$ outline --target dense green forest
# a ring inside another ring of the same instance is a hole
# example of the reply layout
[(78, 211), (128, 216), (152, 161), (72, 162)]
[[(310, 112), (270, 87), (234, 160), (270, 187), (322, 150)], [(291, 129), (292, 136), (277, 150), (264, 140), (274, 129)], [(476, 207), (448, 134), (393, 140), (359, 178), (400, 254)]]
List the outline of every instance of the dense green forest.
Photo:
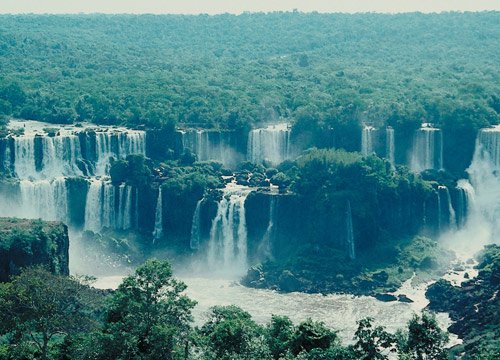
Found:
[(497, 43), (500, 33), (499, 18), (497, 12), (387, 15), (379, 14), (357, 14), (279, 13), (206, 16), (102, 15), (4, 15), (0, 17), (0, 113), (17, 117), (63, 123), (85, 120), (101, 123), (139, 125), (158, 127), (186, 124), (210, 128), (247, 128), (253, 123), (282, 117), (291, 119), (298, 128), (321, 129), (325, 127), (342, 127), (349, 121), (413, 125), (424, 121), (460, 128), (475, 128), (497, 122), (500, 105), (498, 72), (500, 53)]

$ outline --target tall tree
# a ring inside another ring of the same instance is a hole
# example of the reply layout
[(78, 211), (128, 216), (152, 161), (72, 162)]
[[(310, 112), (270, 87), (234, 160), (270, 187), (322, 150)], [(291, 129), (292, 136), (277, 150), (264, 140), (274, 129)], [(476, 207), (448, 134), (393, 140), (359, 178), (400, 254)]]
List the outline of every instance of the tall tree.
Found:
[(400, 352), (411, 359), (420, 360), (429, 359), (436, 360), (447, 359), (446, 351), (444, 347), (448, 339), (447, 333), (440, 329), (435, 317), (428, 313), (424, 312), (421, 317), (415, 314), (408, 324), (408, 334), (402, 334), (403, 339), (398, 346)]
[(113, 295), (107, 314), (106, 322), (101, 338), (102, 344), (100, 358), (117, 358), (166, 359), (179, 359), (185, 357), (192, 318), (191, 311), (196, 303), (183, 294), (186, 287), (185, 283), (175, 280), (172, 276), (172, 271), (169, 263), (156, 260), (149, 260), (135, 271), (135, 274), (125, 278)]
[(68, 335), (90, 330), (96, 325), (93, 317), (91, 304), (95, 299), (88, 285), (75, 278), (55, 275), (40, 267), (35, 267), (24, 270), (9, 283), (0, 284), (0, 334), (13, 334), (14, 343), (28, 343), (34, 346), (40, 354), (41, 359), (47, 359), (50, 345), (58, 335)]

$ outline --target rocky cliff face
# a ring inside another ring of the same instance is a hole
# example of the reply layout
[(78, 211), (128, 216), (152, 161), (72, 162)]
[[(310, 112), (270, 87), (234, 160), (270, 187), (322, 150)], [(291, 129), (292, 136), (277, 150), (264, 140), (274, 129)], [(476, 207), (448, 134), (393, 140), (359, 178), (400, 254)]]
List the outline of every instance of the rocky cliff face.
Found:
[(14, 219), (10, 218), (0, 218), (0, 281), (7, 281), (11, 275), (17, 274), (22, 267), (37, 265), (41, 265), (45, 266), (52, 272), (56, 274), (69, 275), (69, 242), (67, 226), (59, 222), (46, 222), (38, 220)]

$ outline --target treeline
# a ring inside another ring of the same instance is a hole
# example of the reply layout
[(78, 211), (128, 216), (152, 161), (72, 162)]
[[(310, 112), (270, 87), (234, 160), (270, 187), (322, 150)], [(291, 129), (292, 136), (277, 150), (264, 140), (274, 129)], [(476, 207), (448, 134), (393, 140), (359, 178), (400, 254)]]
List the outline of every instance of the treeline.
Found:
[(342, 345), (336, 332), (322, 323), (310, 320), (294, 325), (288, 317), (275, 316), (264, 326), (256, 323), (246, 311), (234, 306), (216, 306), (211, 309), (206, 322), (201, 327), (193, 327), (191, 311), (196, 303), (183, 294), (187, 286), (172, 277), (170, 264), (150, 259), (132, 275), (125, 278), (116, 291), (102, 291), (91, 288), (89, 279), (53, 275), (42, 268), (27, 268), (9, 282), (0, 284), (0, 359), (204, 359), (211, 360), (336, 359), (388, 359), (390, 354), (398, 354), (401, 359), (447, 359), (444, 347), (448, 337), (438, 326), (434, 317), (425, 313), (421, 317), (416, 315), (409, 321), (407, 330), (391, 334), (379, 326), (375, 326), (369, 317), (360, 321), (351, 346)]
[(424, 121), (450, 127), (473, 129), (498, 122), (500, 107), (497, 42), (500, 37), (497, 12), (387, 15), (379, 14), (309, 14), (285, 13), (201, 16), (107, 15), (4, 15), (0, 17), (0, 113), (10, 116), (60, 123), (86, 120), (101, 124), (126, 124), (131, 126), (166, 127), (177, 125), (191, 125), (208, 128), (242, 129), (258, 122), (284, 117), (294, 121), (298, 129), (343, 128), (349, 123), (365, 122), (413, 127)]

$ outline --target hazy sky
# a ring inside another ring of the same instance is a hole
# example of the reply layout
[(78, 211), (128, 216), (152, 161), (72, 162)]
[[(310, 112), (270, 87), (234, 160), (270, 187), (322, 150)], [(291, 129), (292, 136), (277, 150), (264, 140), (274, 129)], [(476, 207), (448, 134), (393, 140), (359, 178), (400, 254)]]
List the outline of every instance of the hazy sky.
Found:
[(241, 0), (141, 0), (137, 1), (123, 0), (0, 0), (0, 13), (91, 13), (95, 12), (104, 13), (187, 13), (191, 14), (204, 13), (212, 14), (228, 12), (237, 14), (246, 11), (263, 11), (290, 10), (297, 9), (302, 11), (337, 12), (399, 12), (418, 11), (425, 12), (500, 10), (500, 0), (249, 0), (245, 1)]

